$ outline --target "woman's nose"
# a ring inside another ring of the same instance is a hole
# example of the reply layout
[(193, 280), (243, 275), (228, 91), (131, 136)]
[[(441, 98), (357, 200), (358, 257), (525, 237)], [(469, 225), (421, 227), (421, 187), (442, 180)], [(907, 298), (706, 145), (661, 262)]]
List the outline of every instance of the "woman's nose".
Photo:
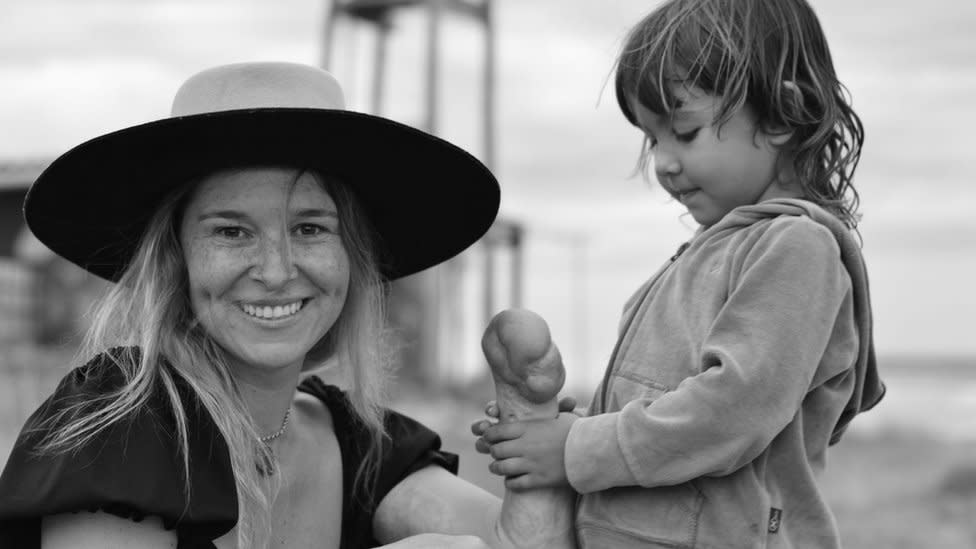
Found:
[(276, 238), (274, 239), (263, 239), (254, 265), (251, 270), (252, 278), (260, 281), (269, 287), (278, 287), (297, 277), (297, 268), (295, 264), (290, 241), (286, 238)]

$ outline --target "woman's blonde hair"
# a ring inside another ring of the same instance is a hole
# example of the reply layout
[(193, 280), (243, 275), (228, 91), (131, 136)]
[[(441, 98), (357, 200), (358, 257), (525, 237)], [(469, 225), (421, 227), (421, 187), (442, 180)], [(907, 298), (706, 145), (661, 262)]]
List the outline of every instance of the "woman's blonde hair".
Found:
[[(238, 547), (262, 546), (270, 530), (268, 515), (270, 501), (262, 487), (264, 466), (275, 458), (260, 439), (221, 348), (203, 329), (194, 316), (188, 294), (187, 270), (179, 235), (182, 213), (200, 180), (189, 183), (167, 197), (150, 220), (131, 261), (117, 283), (97, 303), (79, 356), (82, 360), (122, 345), (138, 351), (106, 354), (126, 379), (125, 385), (93, 402), (71, 405), (39, 427), (49, 432), (37, 449), (41, 453), (68, 452), (81, 447), (106, 428), (143, 410), (150, 397), (161, 388), (175, 420), (176, 438), (184, 469), (184, 489), (189, 502), (192, 471), (188, 449), (187, 412), (177, 390), (178, 381), (187, 386), (215, 423), (227, 444), (238, 494)], [(349, 369), (349, 398), (356, 417), (370, 433), (372, 444), (354, 480), (368, 489), (375, 480), (384, 431), (383, 402), (389, 357), (386, 347), (385, 308), (387, 286), (380, 273), (373, 232), (353, 193), (341, 181), (329, 176), (312, 172), (336, 203), (340, 221), (340, 234), (350, 262), (350, 281), (345, 304), (334, 325), (312, 349), (305, 360), (308, 370), (335, 356)], [(306, 170), (297, 169), (293, 185)]]

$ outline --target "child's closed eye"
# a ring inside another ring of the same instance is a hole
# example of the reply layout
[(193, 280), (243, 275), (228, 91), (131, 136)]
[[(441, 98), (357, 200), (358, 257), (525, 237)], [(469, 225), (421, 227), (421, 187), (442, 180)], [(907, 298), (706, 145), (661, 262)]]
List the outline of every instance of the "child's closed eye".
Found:
[(689, 143), (695, 139), (699, 132), (700, 128), (696, 128), (686, 132), (679, 132), (675, 129), (674, 134), (677, 140), (683, 143)]

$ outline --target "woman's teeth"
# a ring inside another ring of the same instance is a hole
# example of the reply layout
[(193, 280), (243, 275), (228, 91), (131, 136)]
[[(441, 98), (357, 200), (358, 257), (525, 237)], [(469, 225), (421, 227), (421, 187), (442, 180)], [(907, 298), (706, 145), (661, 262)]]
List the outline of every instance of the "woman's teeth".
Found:
[(258, 306), (247, 304), (242, 304), (241, 308), (248, 315), (264, 319), (278, 319), (290, 316), (296, 314), (302, 307), (302, 301), (298, 301), (290, 304), (274, 306)]

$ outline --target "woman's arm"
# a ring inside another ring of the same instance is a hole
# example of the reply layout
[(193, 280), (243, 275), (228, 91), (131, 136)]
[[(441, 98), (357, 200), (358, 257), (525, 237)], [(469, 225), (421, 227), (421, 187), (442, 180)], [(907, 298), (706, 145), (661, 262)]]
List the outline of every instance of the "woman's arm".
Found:
[(377, 549), (493, 549), (478, 537), (466, 535), (421, 534), (388, 545), (384, 545)]
[(501, 542), (497, 532), (497, 522), (502, 506), (501, 500), (488, 492), (457, 477), (440, 467), (432, 465), (416, 471), (394, 486), (380, 503), (374, 516), (373, 528), (376, 539), (383, 543), (389, 543), (422, 533), (434, 532), (459, 535), (465, 534), (479, 537), (493, 547), (502, 548), (511, 546)]
[(164, 529), (160, 517), (149, 516), (138, 522), (99, 511), (94, 513), (90, 512), (69, 513), (47, 516), (42, 519), (41, 534), (41, 549), (175, 549), (177, 545), (177, 532)]
[(508, 490), (503, 500), (437, 466), (429, 466), (411, 474), (393, 488), (381, 501), (374, 516), (373, 531), (377, 541), (389, 543), (426, 532), (459, 535), (472, 535), (481, 539), (494, 549), (526, 549), (544, 547), (554, 549), (570, 549), (576, 546), (571, 518), (574, 495), (571, 489), (539, 489), (516, 492)]

